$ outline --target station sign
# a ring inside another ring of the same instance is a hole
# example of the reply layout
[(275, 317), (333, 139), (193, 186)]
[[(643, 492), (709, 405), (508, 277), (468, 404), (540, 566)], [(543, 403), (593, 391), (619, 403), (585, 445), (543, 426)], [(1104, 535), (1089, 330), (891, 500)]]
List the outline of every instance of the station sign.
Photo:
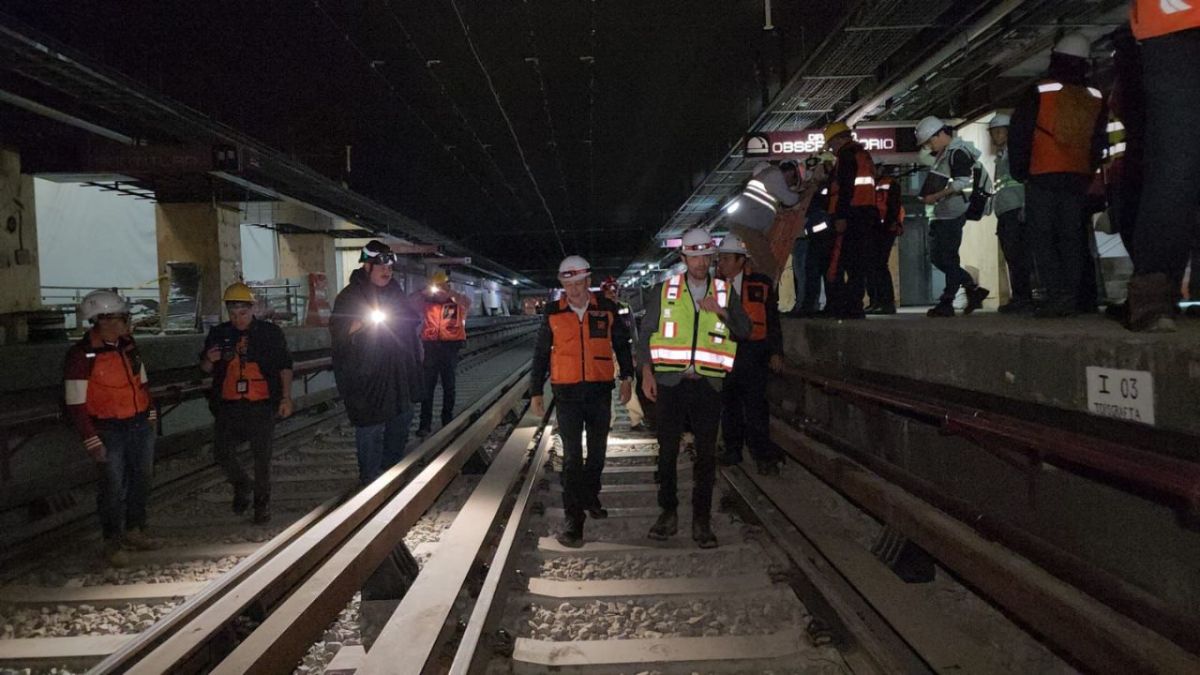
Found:
[[(822, 128), (805, 130), (760, 132), (748, 135), (745, 144), (745, 158), (767, 160), (800, 159), (820, 152), (826, 147)], [(861, 142), (870, 153), (899, 153), (914, 152), (918, 150), (912, 127), (874, 127), (854, 130), (852, 134), (856, 141)]]

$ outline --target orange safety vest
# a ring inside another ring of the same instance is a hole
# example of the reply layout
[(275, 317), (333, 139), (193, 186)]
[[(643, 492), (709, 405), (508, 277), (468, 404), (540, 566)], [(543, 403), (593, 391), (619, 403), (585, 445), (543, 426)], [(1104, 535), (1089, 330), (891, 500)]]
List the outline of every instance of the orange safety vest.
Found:
[(892, 191), (899, 191), (901, 187), (892, 176), (884, 176), (879, 179), (876, 194), (876, 204), (880, 217), (881, 223), (890, 231), (898, 236), (903, 234), (903, 224), (906, 218), (906, 212), (902, 204), (899, 205), (895, 218), (895, 222), (888, 222), (888, 213), (890, 200), (894, 198), (899, 201), (900, 197), (892, 197)]
[[(861, 144), (854, 142), (852, 146), (856, 161), (856, 174), (853, 191), (850, 197), (850, 207), (875, 206), (875, 189), (876, 183), (873, 160), (871, 156)], [(829, 200), (828, 213), (837, 213), (840, 196), (837, 164), (836, 160), (829, 186)], [(838, 152), (839, 158), (843, 152)]]
[(425, 313), (421, 339), (425, 341), (434, 341), (453, 342), (466, 340), (465, 324), (461, 306), (451, 298), (441, 302), (435, 301), (424, 295), (425, 303)]
[(1135, 0), (1131, 3), (1130, 22), (1133, 33), (1140, 40), (1157, 37), (1168, 34), (1200, 27), (1200, 3), (1196, 0)]
[(547, 318), (552, 334), (550, 366), (551, 385), (571, 385), (586, 382), (612, 382), (614, 378), (614, 355), (612, 347), (612, 326), (619, 318), (609, 309), (600, 308), (596, 298), (593, 294), (582, 321), (569, 304), (565, 296), (547, 310)]
[(222, 383), (221, 395), (223, 400), (244, 400), (254, 402), (268, 400), (270, 396), (269, 385), (262, 373), (257, 363), (244, 360), (248, 346), (248, 337), (243, 334), (240, 338), (235, 348), (235, 356), (227, 365)]
[(769, 295), (770, 285), (764, 282), (748, 278), (748, 272), (744, 272), (742, 287), (738, 292), (741, 297), (744, 310), (750, 318), (752, 323), (752, 330), (746, 341), (761, 341), (767, 338), (767, 302)]
[(95, 346), (87, 350), (86, 356), (92, 363), (87, 387), (86, 410), (91, 417), (99, 419), (128, 419), (148, 411), (150, 407), (150, 400), (143, 377), (145, 367), (139, 363), (135, 372), (134, 365), (135, 347), (131, 344), (124, 348), (105, 345)]
[(1038, 84), (1039, 100), (1039, 109), (1033, 140), (1029, 174), (1034, 175), (1064, 173), (1091, 175), (1091, 154), (1092, 138), (1102, 105), (1102, 93), (1093, 87), (1064, 84), (1050, 79)]

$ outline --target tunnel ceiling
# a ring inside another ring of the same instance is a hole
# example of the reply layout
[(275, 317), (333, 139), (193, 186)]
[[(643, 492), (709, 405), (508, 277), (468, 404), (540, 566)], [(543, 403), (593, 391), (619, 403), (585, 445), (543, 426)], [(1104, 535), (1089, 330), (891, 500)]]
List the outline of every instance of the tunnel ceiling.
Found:
[[(773, 31), (765, 31), (762, 0), (278, 0), (242, 3), (134, 1), (115, 3), (58, 0), (6, 0), (2, 12), (196, 110), (273, 146), (352, 189), (408, 215), (477, 252), (547, 284), (554, 265), (564, 252), (584, 254), (603, 272), (619, 273), (676, 213), (790, 79), (831, 51), (830, 39), (852, 19), (870, 19), (855, 40), (876, 52), (844, 63), (863, 78), (813, 80), (823, 94), (816, 114), (777, 122), (801, 126), (816, 123), (893, 73), (876, 58), (884, 51), (912, 59), (944, 37), (945, 29), (998, 2), (950, 2), (943, 0), (870, 0), (824, 3), (774, 1)], [(7, 72), (1, 88), (20, 86)]]

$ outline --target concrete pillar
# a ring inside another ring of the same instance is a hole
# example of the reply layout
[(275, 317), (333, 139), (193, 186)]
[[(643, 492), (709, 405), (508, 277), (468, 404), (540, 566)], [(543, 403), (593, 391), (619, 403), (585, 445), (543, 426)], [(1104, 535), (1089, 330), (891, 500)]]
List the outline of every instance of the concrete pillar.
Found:
[(225, 287), (240, 278), (241, 254), (240, 228), (241, 216), (237, 211), (218, 208), (209, 203), (177, 203), (156, 205), (156, 225), (159, 267), (160, 274), (164, 275), (160, 282), (160, 298), (165, 309), (169, 284), (165, 277), (168, 262), (193, 262), (199, 266), (201, 275), (200, 308), (204, 323), (221, 319), (221, 295)]
[(0, 147), (0, 314), (37, 310), (41, 308), (40, 277), (37, 250), (37, 228), (33, 176), (21, 174), (20, 155), (14, 150)]

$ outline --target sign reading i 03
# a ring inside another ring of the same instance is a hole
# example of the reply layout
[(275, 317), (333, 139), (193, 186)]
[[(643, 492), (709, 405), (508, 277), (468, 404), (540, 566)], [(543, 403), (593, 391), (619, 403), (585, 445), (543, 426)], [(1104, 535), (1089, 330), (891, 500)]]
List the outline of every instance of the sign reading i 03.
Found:
[[(808, 130), (762, 132), (751, 134), (747, 137), (745, 144), (745, 158), (770, 160), (806, 157), (822, 151), (826, 145), (822, 129), (807, 129)], [(919, 148), (916, 142), (912, 127), (860, 128), (852, 132), (853, 137), (871, 152), (896, 153), (916, 152)]]

